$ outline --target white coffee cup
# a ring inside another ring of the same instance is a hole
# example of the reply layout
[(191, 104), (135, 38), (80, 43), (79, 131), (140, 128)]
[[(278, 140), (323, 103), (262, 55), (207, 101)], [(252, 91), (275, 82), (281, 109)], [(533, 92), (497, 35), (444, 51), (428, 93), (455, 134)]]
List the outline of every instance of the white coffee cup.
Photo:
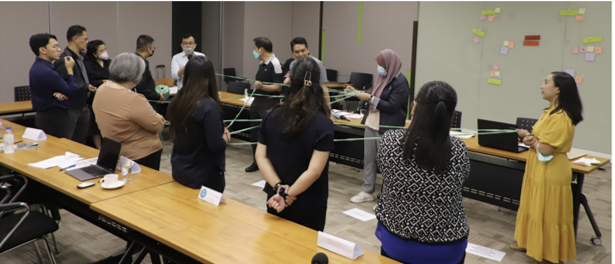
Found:
[(119, 175), (117, 174), (106, 174), (100, 181), (101, 183), (105, 183), (108, 185), (112, 185), (116, 184), (119, 180)]

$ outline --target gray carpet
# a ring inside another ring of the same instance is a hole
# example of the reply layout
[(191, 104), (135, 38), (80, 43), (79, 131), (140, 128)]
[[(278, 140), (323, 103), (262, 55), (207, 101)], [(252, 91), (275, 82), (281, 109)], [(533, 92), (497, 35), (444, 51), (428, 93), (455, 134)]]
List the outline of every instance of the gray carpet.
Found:
[[(366, 250), (379, 252), (380, 242), (374, 235), (377, 219), (364, 222), (348, 216), (341, 212), (355, 207), (371, 213), (375, 202), (352, 204), (348, 199), (360, 191), (363, 179), (362, 171), (348, 166), (331, 163), (329, 175), (330, 179), (330, 191), (325, 232), (358, 243)], [(602, 246), (593, 246), (589, 240), (594, 234), (584, 210), (581, 208), (577, 244), (578, 260), (567, 263), (604, 264), (611, 263), (611, 165), (606, 165), (606, 171), (596, 171), (586, 177), (584, 191), (602, 233)], [(58, 263), (92, 263), (120, 253), (125, 249), (125, 242), (118, 238), (66, 211), (62, 211), (62, 226), (56, 233), (60, 253), (55, 256)], [(516, 215), (514, 211), (503, 209), (499, 212), (497, 207), (470, 199), (464, 199), (464, 205), (470, 228), (469, 242), (502, 251), (506, 253), (501, 263), (507, 264), (518, 263), (535, 263), (523, 253), (508, 249), (507, 245), (513, 241), (514, 225)], [(263, 179), (259, 172), (245, 173), (244, 168), (252, 162), (250, 146), (231, 146), (226, 150), (227, 164), (225, 196), (258, 209), (265, 210), (265, 193), (251, 184)], [(37, 263), (36, 252), (33, 245), (27, 245), (0, 256), (0, 264)], [(161, 165), (161, 171), (170, 174), (171, 168), (166, 152), (170, 153), (173, 144), (167, 139)], [(499, 263), (495, 261), (468, 254), (465, 263)], [(377, 190), (380, 189), (381, 179), (379, 175)], [(143, 263), (151, 263), (148, 257)], [(232, 142), (241, 142), (234, 138)], [(43, 243), (39, 242), (42, 250)]]

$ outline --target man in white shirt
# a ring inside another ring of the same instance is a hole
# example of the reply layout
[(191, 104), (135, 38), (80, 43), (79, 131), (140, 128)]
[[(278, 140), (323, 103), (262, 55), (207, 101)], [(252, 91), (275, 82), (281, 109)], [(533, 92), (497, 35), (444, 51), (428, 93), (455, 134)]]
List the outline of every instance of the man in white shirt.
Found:
[(188, 33), (182, 37), (181, 47), (184, 51), (173, 56), (172, 61), (172, 65), (171, 74), (173, 79), (177, 81), (177, 85), (178, 89), (181, 89), (183, 85), (183, 78), (185, 66), (190, 58), (193, 56), (206, 56), (202, 53), (194, 51), (197, 45), (192, 34)]

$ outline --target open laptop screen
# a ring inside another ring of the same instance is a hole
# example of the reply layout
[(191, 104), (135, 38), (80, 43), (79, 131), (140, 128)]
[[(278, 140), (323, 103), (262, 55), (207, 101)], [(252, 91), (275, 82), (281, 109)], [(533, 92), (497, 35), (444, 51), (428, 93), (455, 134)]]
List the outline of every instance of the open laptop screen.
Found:
[(97, 165), (101, 167), (110, 171), (114, 171), (118, 161), (121, 148), (121, 143), (112, 140), (108, 138), (103, 138), (102, 141), (101, 148), (97, 162)]

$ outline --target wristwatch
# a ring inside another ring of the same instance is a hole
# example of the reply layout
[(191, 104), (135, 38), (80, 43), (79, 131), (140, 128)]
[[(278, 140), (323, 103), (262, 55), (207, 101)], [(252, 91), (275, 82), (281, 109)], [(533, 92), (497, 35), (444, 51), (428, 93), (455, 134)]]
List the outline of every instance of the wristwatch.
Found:
[(275, 184), (274, 188), (274, 192), (277, 192), (279, 187), (282, 185), (282, 182), (279, 182)]

